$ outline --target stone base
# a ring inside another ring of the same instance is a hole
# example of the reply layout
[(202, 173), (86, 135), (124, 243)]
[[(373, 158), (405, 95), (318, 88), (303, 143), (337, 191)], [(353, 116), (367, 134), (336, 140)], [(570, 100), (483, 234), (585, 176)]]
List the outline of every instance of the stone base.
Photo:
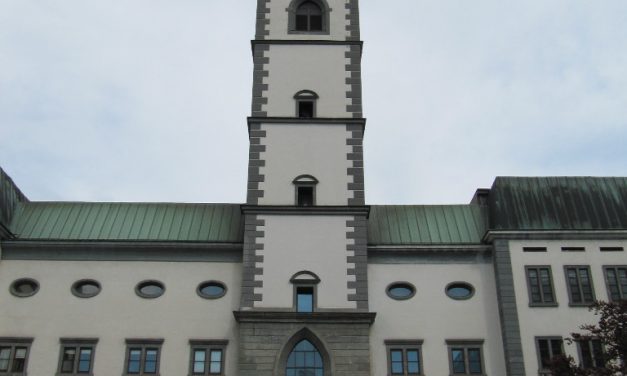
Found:
[(285, 376), (285, 370), (287, 357), (297, 343), (305, 338), (315, 345), (323, 357), (325, 365), (325, 376), (370, 376), (370, 359), (369, 338), (370, 326), (374, 320), (375, 313), (319, 313), (307, 314), (287, 312), (274, 312), (240, 311), (234, 313), (239, 324), (239, 376)]

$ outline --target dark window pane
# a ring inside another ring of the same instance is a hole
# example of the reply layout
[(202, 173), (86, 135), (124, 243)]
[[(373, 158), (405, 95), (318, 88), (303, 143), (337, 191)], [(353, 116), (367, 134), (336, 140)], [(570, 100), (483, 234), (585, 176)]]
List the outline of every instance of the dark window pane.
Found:
[(323, 26), (322, 17), (321, 15), (314, 15), (310, 16), (310, 31), (321, 31), (323, 30)]
[(301, 118), (312, 118), (314, 115), (314, 103), (311, 101), (299, 101), (298, 104), (298, 117)]
[(542, 288), (543, 298), (543, 302), (548, 303), (554, 302), (554, 299), (552, 291), (551, 281), (551, 277), (548, 269), (540, 269), (540, 280)]
[(540, 354), (541, 364), (541, 368), (545, 369), (549, 367), (549, 362), (551, 358), (551, 356), (549, 348), (549, 341), (544, 339), (540, 339), (542, 340), (538, 340), (538, 346)]
[(296, 30), (299, 31), (308, 31), (308, 16), (306, 15), (296, 15)]
[(580, 341), (579, 344), (581, 352), (581, 358), (582, 364), (584, 368), (592, 368), (593, 366), (593, 360), (589, 341)]
[(15, 351), (13, 359), (12, 368), (12, 372), (23, 372), (24, 370), (27, 349), (23, 347), (16, 347), (14, 351)]
[(621, 298), (626, 299), (627, 299), (627, 268), (619, 268), (618, 270), (620, 289), (621, 287), (621, 295), (620, 293)]
[(562, 353), (562, 340), (560, 339), (553, 339), (555, 340), (551, 340), (551, 356), (553, 357), (557, 355), (561, 355)]
[(468, 349), (468, 353), (469, 367), (470, 374), (481, 374), (482, 372), (481, 361), (481, 357), (480, 350), (478, 349)]
[(313, 206), (314, 202), (313, 197), (313, 192), (314, 188), (313, 187), (309, 187), (299, 186), (301, 187), (297, 187), (298, 199), (298, 206), (305, 207)]
[(64, 348), (64, 350), (61, 368), (61, 373), (73, 373), (74, 371), (74, 364), (76, 353), (76, 349), (72, 347), (73, 348)]
[(0, 347), (0, 371), (6, 371), (8, 370), (11, 351), (11, 347)]
[(603, 347), (600, 340), (593, 340), (591, 341), (592, 345), (592, 352), (594, 360), (594, 363), (595, 367), (604, 367), (605, 365), (605, 361), (603, 351)]

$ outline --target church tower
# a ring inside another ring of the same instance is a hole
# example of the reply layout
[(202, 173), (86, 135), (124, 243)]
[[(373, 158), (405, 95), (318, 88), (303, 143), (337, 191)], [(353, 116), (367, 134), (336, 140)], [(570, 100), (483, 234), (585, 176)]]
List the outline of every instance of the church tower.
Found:
[(367, 218), (369, 209), (364, 202), (363, 151), (362, 146), (365, 122), (362, 112), (361, 79), (362, 44), (359, 34), (358, 0), (258, 0), (256, 34), (252, 47), (254, 64), (252, 113), (248, 120), (250, 145), (247, 202), (242, 208), (245, 220), (243, 278), (239, 312), (235, 312), (240, 332), (239, 375), (296, 375), (304, 369), (314, 375), (370, 375), (369, 344), (369, 328), (374, 318), (368, 307), (367, 254)]

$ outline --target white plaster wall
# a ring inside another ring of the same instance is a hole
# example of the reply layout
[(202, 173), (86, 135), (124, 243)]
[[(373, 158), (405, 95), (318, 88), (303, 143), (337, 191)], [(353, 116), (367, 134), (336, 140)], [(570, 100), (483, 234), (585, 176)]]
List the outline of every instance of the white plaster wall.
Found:
[(270, 32), (268, 39), (289, 39), (322, 40), (345, 40), (348, 34), (346, 30), (347, 21), (346, 17), (349, 13), (345, 6), (348, 0), (326, 0), (331, 10), (329, 18), (330, 22), (330, 34), (288, 34), (288, 11), (286, 10), (289, 6), (292, 0), (271, 0), (269, 4), (270, 12), (270, 24), (269, 28)]
[[(599, 246), (622, 246), (627, 248), (627, 241), (510, 241), (510, 248), (517, 305), (518, 309), (523, 350), (525, 361), (525, 369), (528, 374), (535, 374), (539, 368), (535, 343), (535, 336), (556, 336), (569, 337), (570, 333), (579, 331), (579, 326), (586, 323), (594, 324), (599, 320), (584, 307), (569, 307), (569, 298), (564, 269), (564, 265), (589, 265), (591, 272), (596, 299), (608, 301), (608, 296), (602, 266), (607, 265), (627, 265), (627, 252), (599, 252)], [(525, 265), (551, 265), (553, 283), (558, 307), (529, 307), (529, 301), (525, 271)], [(565, 342), (564, 347), (566, 352), (578, 360), (577, 348), (575, 344), (568, 346)], [(586, 247), (586, 252), (561, 252), (561, 246), (572, 247)], [(547, 252), (522, 252), (523, 247), (547, 247)]]
[[(94, 375), (121, 375), (123, 371), (127, 338), (163, 338), (160, 375), (184, 375), (188, 373), (190, 352), (189, 339), (229, 339), (226, 351), (226, 375), (237, 375), (237, 354), (236, 329), (232, 311), (238, 309), (241, 280), (241, 265), (232, 263), (102, 262), (1, 261), (0, 268), (0, 336), (34, 337), (28, 364), (28, 375), (33, 376), (49, 376), (56, 373), (60, 348), (59, 337), (99, 337), (95, 352)], [(41, 287), (37, 294), (28, 298), (17, 298), (10, 294), (9, 286), (13, 280), (28, 276), (39, 281)], [(85, 278), (98, 280), (102, 285), (101, 294), (89, 299), (76, 298), (69, 290), (74, 281)], [(207, 301), (196, 294), (198, 284), (206, 280), (220, 280), (228, 286), (227, 295), (220, 299)], [(134, 293), (135, 284), (146, 279), (158, 279), (166, 285), (165, 294), (156, 299), (142, 299)]]
[(349, 134), (344, 124), (262, 124), (262, 130), (266, 130), (266, 137), (261, 141), (266, 147), (266, 152), (261, 154), (261, 159), (265, 160), (265, 167), (260, 167), (260, 173), (265, 175), (265, 181), (260, 184), (260, 189), (264, 190), (264, 197), (259, 199), (259, 205), (295, 205), (295, 187), (292, 181), (299, 175), (308, 174), (317, 178), (319, 182), (316, 186), (316, 205), (347, 205), (350, 194), (348, 187), (348, 182), (353, 179), (347, 175), (347, 170), (352, 164), (347, 158), (347, 153), (351, 152), (351, 147), (345, 144)]
[[(449, 375), (448, 348), (445, 341), (449, 339), (484, 339), (483, 356), (487, 375), (498, 376), (506, 375), (499, 320), (494, 274), (491, 264), (448, 264), (372, 264), (368, 265), (370, 310), (378, 314), (372, 328), (370, 342), (373, 375), (387, 375), (387, 365), (385, 340), (414, 339), (425, 340), (422, 347), (423, 353), (424, 371), (425, 375)], [(460, 301), (450, 299), (445, 294), (445, 286), (454, 281), (464, 281), (473, 285), (476, 291), (472, 299)], [(389, 298), (386, 293), (387, 285), (400, 281), (411, 282), (416, 288), (416, 295), (409, 300), (399, 301)]]
[(346, 244), (353, 244), (353, 240), (347, 240), (346, 235), (347, 230), (346, 221), (353, 218), (342, 216), (258, 216), (265, 221), (265, 236), (263, 240), (264, 250), (257, 252), (264, 256), (264, 262), (257, 267), (263, 267), (263, 275), (258, 277), (263, 281), (263, 288), (255, 288), (255, 293), (263, 293), (263, 301), (254, 303), (256, 308), (278, 308), (291, 309), (293, 305), (293, 286), (289, 281), (294, 274), (305, 269), (318, 275), (321, 280), (317, 288), (317, 307), (323, 309), (356, 308), (356, 303), (347, 300), (348, 294), (356, 293), (354, 289), (347, 289), (348, 280), (354, 281), (354, 276), (347, 276), (347, 269), (355, 266), (346, 262), (348, 254)]
[(352, 115), (347, 112), (346, 106), (350, 104), (345, 93), (351, 89), (346, 83), (347, 74), (345, 66), (350, 60), (344, 56), (349, 47), (338, 45), (271, 45), (269, 50), (266, 54), (269, 58), (269, 64), (265, 64), (269, 72), (269, 76), (263, 79), (268, 85), (268, 90), (265, 94), (268, 98), (268, 102), (263, 108), (270, 117), (277, 116), (296, 117), (296, 109), (294, 95), (301, 90), (312, 90), (319, 95), (316, 105), (316, 117), (348, 117)]

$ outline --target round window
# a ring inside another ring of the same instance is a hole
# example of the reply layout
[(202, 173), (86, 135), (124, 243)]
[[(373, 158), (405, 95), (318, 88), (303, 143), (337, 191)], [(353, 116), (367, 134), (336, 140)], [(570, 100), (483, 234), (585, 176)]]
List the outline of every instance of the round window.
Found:
[(29, 278), (22, 278), (13, 282), (10, 287), (10, 292), (14, 295), (18, 297), (29, 297), (34, 295), (38, 292), (39, 288), (39, 284), (36, 280)]
[(474, 294), (474, 288), (470, 284), (463, 282), (455, 282), (448, 285), (445, 290), (447, 295), (448, 296), (453, 299), (460, 300), (470, 299)]
[(99, 294), (101, 290), (101, 286), (100, 283), (94, 280), (79, 280), (73, 284), (71, 290), (74, 295), (81, 298), (90, 298), (95, 296)]
[(207, 281), (202, 283), (198, 285), (197, 291), (198, 295), (204, 298), (211, 299), (216, 299), (221, 297), (226, 294), (226, 287), (223, 283), (216, 281)]
[(152, 299), (152, 298), (156, 298), (160, 296), (165, 292), (165, 288), (164, 284), (158, 281), (150, 280), (144, 281), (139, 283), (136, 287), (136, 292), (140, 297)]
[(415, 294), (415, 287), (407, 282), (396, 282), (389, 285), (386, 290), (388, 296), (394, 299), (399, 300), (404, 300), (412, 298)]

